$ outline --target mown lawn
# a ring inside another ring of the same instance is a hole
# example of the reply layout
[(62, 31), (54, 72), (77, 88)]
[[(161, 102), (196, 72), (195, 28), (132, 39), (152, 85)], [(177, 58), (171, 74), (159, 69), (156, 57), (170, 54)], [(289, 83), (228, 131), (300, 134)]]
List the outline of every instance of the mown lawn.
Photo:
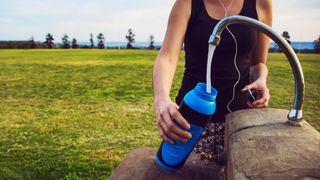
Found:
[[(75, 179), (79, 178), (90, 179), (105, 179), (111, 175), (112, 171), (121, 161), (129, 150), (139, 147), (157, 147), (160, 141), (154, 118), (151, 79), (152, 67), (157, 51), (139, 50), (0, 50), (0, 179)], [(293, 79), (290, 67), (283, 54), (270, 54), (268, 65), (270, 70), (269, 85), (272, 97), (270, 106), (287, 109), (291, 108), (294, 90)], [(318, 130), (320, 130), (320, 90), (320, 55), (310, 54), (299, 55), (304, 71), (306, 83), (306, 92), (304, 104), (304, 118)], [(179, 87), (183, 69), (183, 53), (172, 88), (172, 97), (173, 99)]]

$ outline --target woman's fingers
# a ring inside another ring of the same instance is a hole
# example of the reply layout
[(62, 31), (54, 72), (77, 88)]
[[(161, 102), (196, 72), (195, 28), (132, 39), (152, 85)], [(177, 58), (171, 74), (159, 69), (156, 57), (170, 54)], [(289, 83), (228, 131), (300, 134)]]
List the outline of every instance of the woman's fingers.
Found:
[(178, 126), (173, 120), (169, 114), (170, 113), (166, 113), (162, 118), (163, 118), (164, 122), (168, 128), (165, 132), (166, 134), (167, 135), (171, 137), (176, 140), (183, 141), (186, 139), (187, 139), (191, 138), (191, 134), (188, 132), (179, 127)]
[(190, 139), (192, 136), (192, 134), (187, 131), (186, 130), (186, 129), (190, 129), (190, 124), (185, 120), (181, 114), (177, 109), (173, 107), (169, 107), (169, 112), (173, 121), (173, 124), (176, 126), (171, 127), (174, 129), (171, 129), (174, 133), (183, 138), (185, 138)]
[(270, 98), (269, 90), (266, 85), (265, 81), (257, 80), (256, 81), (250, 84), (245, 86), (241, 91), (244, 92), (250, 89), (251, 91), (254, 90), (258, 91), (259, 93), (258, 99), (256, 101), (252, 102), (247, 102), (247, 105), (252, 108), (263, 108), (268, 106), (268, 102)]
[[(169, 140), (177, 140), (183, 142), (185, 142), (192, 137), (191, 133), (190, 133), (182, 128), (186, 128), (186, 129), (191, 128), (189, 124), (182, 116), (177, 110), (176, 106), (170, 105), (166, 108), (162, 110), (161, 110), (159, 114), (158, 115), (158, 122), (157, 122), (161, 135), (162, 138), (170, 143), (171, 142), (173, 142)], [(181, 128), (177, 123), (181, 124)]]
[(252, 102), (247, 102), (248, 107), (253, 108), (263, 108), (267, 107), (267, 102), (266, 101), (262, 102), (259, 102), (256, 101)]
[(181, 114), (177, 109), (178, 108), (170, 107), (169, 108), (169, 112), (173, 120), (174, 118), (179, 124), (180, 125), (185, 129), (190, 129), (190, 125)]
[(250, 89), (257, 89), (257, 88), (256, 84), (252, 83), (250, 84), (245, 86), (241, 91), (242, 92), (244, 92)]
[(171, 144), (174, 144), (174, 141), (167, 136), (166, 135), (164, 131), (164, 130), (161, 125), (158, 125), (160, 133), (160, 137), (164, 140)]
[(257, 100), (252, 103), (253, 106), (257, 106), (262, 107), (260, 106), (266, 107), (268, 102), (267, 98), (263, 97)]
[(263, 108), (268, 106), (268, 102), (270, 98), (269, 92), (268, 88), (262, 88), (264, 89), (260, 91), (260, 95), (259, 99), (251, 103), (252, 102), (248, 102), (248, 106), (254, 108)]
[[(187, 140), (189, 139), (185, 138), (179, 136), (166, 125), (164, 121), (161, 121), (160, 124), (163, 130), (165, 136), (167, 136), (173, 143), (173, 139), (175, 140), (177, 140), (183, 142), (187, 142)], [(171, 137), (172, 139), (170, 139)]]

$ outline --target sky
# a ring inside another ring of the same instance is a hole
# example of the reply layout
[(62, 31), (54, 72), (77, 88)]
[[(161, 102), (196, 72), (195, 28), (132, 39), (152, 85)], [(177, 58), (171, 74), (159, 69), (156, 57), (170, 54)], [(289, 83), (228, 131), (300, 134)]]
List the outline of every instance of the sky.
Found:
[[(94, 33), (95, 38), (98, 33), (103, 33), (107, 41), (125, 41), (124, 37), (128, 29), (131, 27), (136, 35), (136, 41), (147, 41), (152, 33), (157, 42), (162, 42), (165, 34), (168, 17), (175, 0), (75, 0), (0, 0), (0, 40), (25, 40), (30, 39), (32, 35), (36, 41), (44, 41), (46, 33), (52, 33), (56, 41), (61, 41), (61, 37), (66, 33), (71, 38), (75, 38), (79, 41), (89, 41), (90, 33)], [(291, 36), (292, 41), (314, 41), (320, 34), (320, 0), (273, 0), (273, 27), (278, 33), (282, 33), (285, 29)]]

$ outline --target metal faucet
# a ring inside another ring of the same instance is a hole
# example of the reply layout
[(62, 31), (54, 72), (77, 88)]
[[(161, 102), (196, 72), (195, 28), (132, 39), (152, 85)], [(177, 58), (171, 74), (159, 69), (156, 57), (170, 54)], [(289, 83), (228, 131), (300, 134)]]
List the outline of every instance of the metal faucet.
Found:
[(295, 96), (294, 100), (293, 107), (289, 112), (288, 117), (288, 123), (296, 125), (303, 120), (302, 108), (304, 93), (304, 78), (301, 66), (298, 58), (293, 50), (286, 40), (275, 32), (272, 28), (265, 24), (257, 20), (247, 17), (237, 15), (231, 16), (223, 18), (215, 27), (209, 39), (209, 43), (218, 46), (220, 42), (220, 38), (221, 34), (226, 27), (232, 24), (245, 24), (253, 27), (257, 29), (271, 38), (275, 43), (279, 45), (279, 46), (285, 54), (291, 66), (292, 71), (294, 76), (295, 84)]

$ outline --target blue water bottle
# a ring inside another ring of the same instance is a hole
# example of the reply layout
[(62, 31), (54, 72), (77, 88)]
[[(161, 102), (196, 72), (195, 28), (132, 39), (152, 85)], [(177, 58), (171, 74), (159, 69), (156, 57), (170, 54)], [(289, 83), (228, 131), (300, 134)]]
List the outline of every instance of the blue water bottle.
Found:
[(211, 93), (206, 92), (206, 84), (202, 83), (198, 83), (195, 88), (187, 93), (184, 98), (183, 101), (178, 110), (182, 115), (190, 124), (191, 128), (186, 130), (192, 134), (192, 138), (185, 143), (176, 140), (174, 144), (170, 144), (163, 140), (156, 155), (156, 163), (163, 168), (169, 171), (174, 172), (180, 169), (183, 165), (199, 139), (205, 127), (210, 120), (216, 108), (216, 104), (215, 100), (217, 95), (217, 90), (211, 87)]

